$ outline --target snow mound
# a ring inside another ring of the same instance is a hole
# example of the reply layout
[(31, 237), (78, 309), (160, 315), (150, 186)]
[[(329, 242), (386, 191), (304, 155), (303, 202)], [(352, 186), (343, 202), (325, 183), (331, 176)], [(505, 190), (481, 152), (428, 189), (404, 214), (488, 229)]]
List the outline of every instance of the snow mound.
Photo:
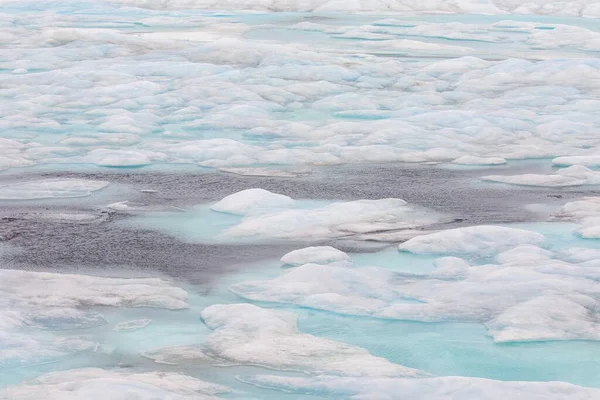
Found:
[(600, 184), (600, 172), (594, 171), (582, 165), (574, 165), (567, 168), (561, 169), (554, 174), (545, 175), (541, 174), (503, 175), (493, 175), (482, 177), (483, 180), (517, 185), (530, 186), (553, 187), (562, 187), (586, 185), (595, 185)]
[(212, 305), (203, 310), (201, 315), (206, 325), (214, 331), (208, 338), (204, 345), (210, 354), (237, 364), (256, 365), (284, 370), (299, 370), (318, 373), (324, 372), (357, 377), (380, 376), (423, 376), (419, 371), (394, 364), (383, 358), (374, 356), (364, 349), (338, 342), (298, 332), (295, 314), (285, 311), (264, 309), (250, 304), (229, 304), (227, 305)]
[(552, 258), (553, 254), (552, 252), (533, 245), (522, 245), (498, 254), (496, 255), (495, 260), (501, 264), (531, 262), (533, 263), (546, 261)]
[(310, 263), (325, 264), (348, 265), (352, 265), (352, 258), (343, 252), (330, 246), (315, 246), (296, 250), (286, 254), (281, 258), (281, 262), (287, 265), (298, 266)]
[[(134, 279), (111, 278), (80, 275), (36, 272), (4, 269), (0, 271), (0, 336), (7, 347), (0, 350), (0, 365), (4, 362), (26, 362), (30, 360), (46, 360), (85, 350), (97, 351), (98, 345), (85, 338), (71, 335), (64, 337), (56, 337), (48, 333), (54, 331), (66, 332), (74, 330), (96, 327), (107, 323), (103, 315), (88, 308), (96, 306), (123, 307), (151, 307), (175, 310), (187, 308), (187, 293), (183, 290), (172, 286), (166, 281), (154, 278)], [(117, 325), (118, 330), (129, 330), (141, 327), (142, 323), (147, 325), (147, 320), (137, 321)]]
[(524, 3), (517, 3), (506, 0), (465, 0), (449, 3), (443, 0), (435, 0), (426, 2), (399, 0), (361, 0), (351, 1), (329, 0), (307, 0), (292, 2), (279, 0), (135, 0), (110, 0), (113, 2), (130, 6), (157, 9), (167, 9), (190, 8), (230, 10), (253, 10), (299, 12), (332, 12), (336, 11), (355, 12), (388, 12), (461, 13), (484, 14), (543, 14), (578, 16), (600, 16), (596, 1), (581, 2), (548, 0), (535, 0)]
[(467, 254), (483, 256), (488, 256), (519, 245), (532, 244), (539, 244), (544, 240), (544, 236), (538, 233), (519, 229), (497, 226), (486, 226), (482, 225), (445, 230), (427, 235), (417, 236), (399, 245), (399, 250), (420, 254), (430, 253), (435, 254)]
[(293, 199), (287, 196), (270, 192), (266, 190), (258, 188), (254, 188), (241, 191), (226, 197), (210, 207), (214, 211), (239, 215), (245, 215), (258, 213), (268, 211), (275, 209), (284, 209), (293, 207), (295, 203)]

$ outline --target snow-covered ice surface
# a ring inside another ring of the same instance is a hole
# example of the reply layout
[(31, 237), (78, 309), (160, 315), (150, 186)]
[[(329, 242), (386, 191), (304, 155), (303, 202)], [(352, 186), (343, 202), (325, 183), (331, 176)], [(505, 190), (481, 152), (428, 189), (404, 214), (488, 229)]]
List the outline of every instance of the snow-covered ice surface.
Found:
[(137, 399), (141, 400), (164, 399), (183, 400), (187, 399), (208, 400), (214, 400), (218, 398), (212, 395), (229, 392), (228, 388), (206, 382), (187, 376), (175, 373), (148, 372), (144, 373), (127, 373), (107, 371), (102, 369), (88, 368), (63, 372), (57, 372), (44, 375), (28, 383), (0, 391), (0, 399), (29, 399), (42, 398), (54, 400), (75, 399), (94, 399), (109, 398), (117, 400)]
[(34, 1), (0, 0), (0, 399), (238, 399), (242, 400), (331, 399), (600, 399), (600, 200), (596, 191), (600, 178), (600, 9), (599, 1), (417, 0), (88, 0)]
[[(573, 18), (578, 15), (593, 16), (600, 11), (600, 3), (539, 1), (530, 2), (474, 1), (308, 1), (304, 2), (252, 1), (66, 1), (58, 2), (4, 2), (0, 22), (3, 50), (0, 60), (0, 126), (2, 130), (0, 168), (9, 169), (49, 165), (62, 169), (85, 165), (100, 168), (147, 168), (151, 165), (184, 164), (221, 169), (235, 173), (289, 176), (313, 166), (373, 162), (447, 162), (462, 165), (499, 165), (519, 159), (552, 158), (569, 165), (590, 165), (599, 153), (598, 114), (600, 30), (594, 19)], [(432, 11), (457, 13), (478, 12), (491, 15), (412, 15)], [(350, 9), (381, 12), (355, 15), (333, 12)], [(247, 9), (285, 11), (280, 13), (242, 12)], [(213, 8), (236, 9), (240, 11), (216, 12)], [(292, 12), (318, 10), (318, 14)]]
[(349, 270), (343, 266), (309, 263), (286, 271), (279, 277), (266, 281), (245, 282), (233, 285), (231, 291), (250, 300), (289, 303), (351, 315), (365, 315), (380, 318), (425, 321), (477, 321), (485, 324), (491, 337), (497, 342), (576, 339), (600, 340), (600, 316), (597, 312), (600, 289), (598, 265), (570, 263), (551, 252), (530, 243), (544, 244), (544, 235), (519, 229), (487, 226), (475, 226), (444, 231), (416, 237), (400, 245), (400, 250), (423, 254), (457, 254), (468, 258), (445, 257), (434, 260), (435, 269), (427, 273), (399, 273), (380, 268), (364, 267)]
[(187, 212), (175, 212), (155, 213), (124, 221), (128, 226), (133, 225), (158, 230), (185, 240), (202, 243), (229, 242), (234, 240), (255, 241), (278, 240), (313, 241), (327, 239), (351, 239), (366, 240), (363, 235), (387, 233), (402, 233), (408, 238), (422, 233), (414, 229), (429, 226), (441, 220), (442, 216), (418, 206), (413, 206), (401, 199), (393, 198), (339, 202), (296, 200), (289, 197), (262, 189), (254, 188), (234, 193), (211, 205), (198, 205)]
[(339, 250), (330, 246), (314, 246), (301, 249), (295, 250), (286, 254), (281, 258), (281, 262), (290, 266), (298, 266), (310, 263), (346, 265), (351, 265), (352, 261), (351, 257)]
[[(69, 393), (99, 396), (99, 387), (123, 391), (123, 396), (166, 396), (165, 391), (175, 398), (220, 397), (215, 388), (231, 388), (227, 398), (279, 399), (284, 398), (363, 398), (368, 393), (392, 393), (402, 386), (414, 399), (444, 393), (453, 398), (469, 398), (473, 390), (492, 390), (500, 396), (516, 393), (529, 397), (568, 396), (593, 399), (598, 393), (597, 359), (600, 355), (597, 313), (599, 265), (593, 263), (600, 247), (568, 232), (573, 226), (563, 222), (470, 228), (473, 245), (485, 247), (486, 253), (448, 247), (448, 240), (438, 234), (424, 241), (430, 254), (418, 254), (393, 248), (375, 253), (351, 254), (327, 246), (304, 248), (251, 264), (212, 283), (208, 292), (182, 282), (153, 278), (109, 278), (80, 275), (3, 270), (3, 301), (8, 301), (2, 327), (3, 346), (9, 345), (3, 369), (4, 398), (29, 398), (44, 393), (58, 399)], [(346, 378), (360, 376), (361, 386), (353, 387)], [(260, 300), (260, 304), (239, 303), (243, 297)], [(460, 256), (439, 256), (440, 249)], [(422, 376), (432, 376), (425, 386)], [(450, 230), (445, 236), (456, 237)], [(264, 367), (271, 369), (266, 377)], [(50, 375), (36, 376), (54, 370)]]
[(370, 11), (387, 12), (391, 11), (400, 12), (459, 13), (488, 14), (511, 14), (509, 13), (564, 15), (596, 17), (600, 16), (597, 1), (593, 0), (579, 2), (573, 1), (538, 0), (524, 2), (501, 0), (464, 0), (452, 2), (441, 0), (436, 0), (424, 2), (413, 0), (362, 0), (350, 1), (328, 0), (303, 0), (292, 2), (284, 2), (280, 0), (111, 0), (118, 4), (155, 9), (170, 9), (187, 8), (249, 10), (290, 11), (332, 11), (361, 12)]

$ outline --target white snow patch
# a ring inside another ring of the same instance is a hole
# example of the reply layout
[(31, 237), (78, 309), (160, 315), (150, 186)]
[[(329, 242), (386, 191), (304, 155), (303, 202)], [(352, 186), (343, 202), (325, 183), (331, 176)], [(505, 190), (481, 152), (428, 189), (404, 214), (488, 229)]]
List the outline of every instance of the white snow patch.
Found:
[(414, 228), (435, 222), (438, 218), (431, 213), (408, 206), (404, 200), (391, 198), (378, 200), (363, 200), (344, 202), (338, 202), (314, 208), (297, 208), (294, 199), (260, 189), (250, 189), (227, 197), (211, 207), (215, 211), (225, 212), (246, 216), (239, 223), (229, 228), (222, 233), (225, 237), (248, 237), (255, 236), (263, 238), (296, 239), (314, 239), (355, 235)]
[(286, 254), (281, 258), (281, 262), (287, 265), (299, 266), (304, 264), (313, 263), (321, 264), (352, 265), (352, 258), (343, 252), (330, 246), (315, 246), (296, 250)]
[(435, 254), (466, 254), (482, 256), (488, 256), (520, 245), (541, 243), (544, 239), (543, 235), (535, 232), (513, 228), (497, 226), (488, 226), (480, 225), (446, 230), (413, 238), (399, 245), (399, 250), (420, 254), (430, 253)]
[(262, 387), (302, 394), (311, 393), (334, 397), (341, 397), (354, 400), (385, 400), (398, 398), (400, 393), (403, 400), (501, 400), (515, 398), (522, 398), (530, 400), (561, 400), (565, 399), (590, 400), (600, 396), (600, 389), (583, 387), (563, 382), (536, 382), (502, 381), (480, 378), (454, 376), (450, 377), (438, 377), (418, 379), (402, 378), (363, 378), (359, 380), (352, 378), (323, 375), (309, 378), (299, 377), (287, 377), (271, 375), (243, 376), (241, 381)]
[[(273, 279), (243, 282), (232, 285), (229, 289), (239, 296), (252, 300), (291, 304), (344, 314), (369, 316), (378, 318), (425, 321), (469, 321), (484, 323), (495, 341), (564, 340), (599, 340), (600, 318), (595, 311), (599, 305), (600, 293), (597, 281), (600, 277), (600, 264), (594, 259), (595, 253), (589, 252), (576, 260), (586, 260), (581, 265), (559, 259), (565, 257), (572, 260), (577, 249), (554, 253), (527, 243), (531, 238), (534, 243), (544, 238), (530, 231), (508, 230), (492, 231), (495, 243), (486, 242), (486, 236), (461, 235), (474, 245), (475, 252), (464, 254), (477, 256), (485, 248), (490, 256), (502, 249), (495, 259), (501, 264), (472, 265), (462, 258), (444, 257), (434, 260), (435, 270), (430, 273), (411, 275), (373, 267), (348, 268), (337, 265), (306, 264), (283, 271), (281, 275)], [(452, 253), (456, 247), (445, 242), (443, 248)], [(441, 240), (435, 240), (435, 249), (439, 252)], [(448, 236), (454, 239), (458, 236), (454, 231)], [(569, 314), (569, 308), (577, 311)]]
[(374, 356), (362, 348), (298, 332), (295, 314), (285, 311), (265, 309), (249, 304), (220, 304), (207, 307), (202, 311), (201, 316), (208, 327), (214, 330), (204, 344), (210, 355), (238, 364), (256, 365), (284, 370), (299, 370), (317, 373), (332, 373), (347, 376), (361, 377), (376, 376), (420, 376), (425, 375), (416, 370), (391, 363), (386, 359)]
[(211, 206), (211, 209), (214, 211), (238, 215), (246, 215), (259, 213), (275, 209), (285, 209), (293, 207), (295, 203), (293, 199), (287, 196), (270, 192), (266, 190), (258, 188), (254, 188), (241, 191), (226, 197)]

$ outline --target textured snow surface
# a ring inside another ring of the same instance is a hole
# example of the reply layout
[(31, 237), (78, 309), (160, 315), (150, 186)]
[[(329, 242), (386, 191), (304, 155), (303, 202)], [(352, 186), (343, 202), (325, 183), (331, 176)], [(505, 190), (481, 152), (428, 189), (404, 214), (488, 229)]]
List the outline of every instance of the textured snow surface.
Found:
[(294, 206), (294, 200), (287, 196), (273, 193), (263, 189), (256, 188), (244, 190), (226, 197), (210, 207), (214, 211), (240, 215), (269, 212), (281, 208), (289, 208)]
[[(154, 278), (140, 279), (129, 279), (98, 277), (83, 275), (63, 274), (2, 269), (0, 275), (0, 365), (6, 362), (19, 362), (61, 356), (72, 352), (97, 349), (97, 344), (87, 338), (76, 336), (79, 329), (89, 328), (106, 324), (105, 316), (90, 308), (96, 306), (123, 307), (149, 307), (175, 310), (187, 308), (187, 293), (183, 290), (172, 286), (166, 281)], [(58, 338), (46, 335), (43, 331), (67, 331), (72, 329), (75, 336)], [(132, 323), (118, 326), (117, 330), (132, 329)], [(150, 321), (133, 321), (139, 328)]]
[(380, 376), (419, 376), (423, 374), (416, 370), (391, 363), (384, 358), (374, 356), (364, 349), (298, 332), (295, 314), (286, 311), (270, 310), (250, 304), (229, 304), (227, 305), (213, 305), (203, 310), (201, 316), (208, 327), (215, 330), (204, 344), (210, 354), (234, 363), (256, 365), (285, 370), (300, 370), (318, 373), (322, 372), (357, 377)]
[(44, 180), (29, 181), (0, 185), (0, 200), (27, 200), (57, 198), (82, 197), (88, 196), (97, 191), (109, 185), (110, 182), (78, 179), (48, 179)]
[[(577, 234), (584, 238), (591, 239), (600, 239), (600, 197), (586, 197), (579, 200), (571, 202), (565, 204), (556, 216), (560, 218), (572, 219), (580, 223), (581, 227), (576, 230)], [(593, 253), (593, 257), (588, 261), (590, 261), (597, 255)], [(589, 255), (591, 250), (586, 250)]]
[[(524, 20), (512, 21), (510, 13), (600, 16), (600, 2), (506, 1), (408, 1), (380, 0), (358, 1), (147, 0), (119, 2), (8, 2), (0, 17), (0, 37), (4, 50), (0, 59), (0, 169), (25, 168), (48, 163), (67, 170), (71, 164), (85, 164), (95, 168), (140, 168), (151, 164), (186, 163), (247, 175), (299, 176), (312, 165), (375, 162), (451, 162), (464, 165), (496, 165), (528, 158), (554, 158), (557, 164), (594, 166), (600, 153), (599, 125), (600, 33), (595, 25), (583, 19), (557, 18), (535, 22)], [(415, 17), (335, 14), (316, 19), (304, 14), (221, 13), (170, 9), (186, 7), (268, 10), (467, 12), (506, 14), (506, 21), (485, 17)], [(585, 173), (559, 174), (540, 182), (548, 186), (598, 183), (598, 178)], [(494, 179), (522, 184), (540, 184), (538, 177)]]
[(376, 267), (347, 268), (336, 265), (305, 264), (285, 271), (274, 279), (238, 283), (229, 287), (233, 292), (250, 300), (292, 304), (344, 314), (371, 316), (379, 318), (425, 321), (450, 321), (479, 322), (485, 324), (489, 334), (498, 342), (583, 339), (600, 340), (600, 318), (598, 314), (600, 287), (597, 282), (600, 275), (600, 263), (590, 264), (588, 260), (595, 254), (584, 258), (585, 262), (571, 261), (576, 249), (558, 254), (528, 243), (542, 244), (544, 238), (541, 234), (510, 228), (477, 226), (444, 231), (411, 239), (402, 245), (400, 249), (422, 252), (461, 254), (465, 256), (493, 258), (496, 262), (472, 264), (463, 259), (455, 257), (443, 257), (435, 261), (436, 268), (431, 273), (413, 274), (399, 273)]
[(185, 8), (229, 9), (238, 10), (301, 11), (337, 11), (358, 12), (363, 11), (457, 13), (496, 14), (506, 14), (510, 13), (567, 15), (596, 17), (600, 15), (599, 4), (596, 0), (578, 1), (535, 0), (525, 2), (510, 0), (462, 0), (450, 2), (443, 0), (424, 1), (410, 0), (356, 0), (352, 1), (330, 0), (301, 0), (292, 2), (279, 0), (110, 0), (116, 3), (139, 7), (146, 7), (154, 9)]
[(502, 400), (510, 398), (521, 398), (531, 400), (561, 400), (565, 399), (590, 400), (600, 396), (600, 389), (586, 388), (561, 382), (524, 382), (496, 381), (487, 379), (463, 377), (446, 377), (417, 379), (379, 378), (362, 378), (358, 380), (350, 378), (329, 376), (322, 376), (307, 378), (284, 377), (268, 375), (260, 375), (251, 377), (243, 377), (242, 380), (259, 386), (300, 393), (323, 394), (335, 397), (362, 400), (386, 400), (397, 399), (400, 393), (402, 399), (411, 400)]
[(286, 254), (281, 258), (281, 262), (287, 265), (297, 266), (309, 263), (311, 263), (345, 265), (352, 265), (352, 258), (343, 252), (330, 246), (315, 246), (296, 250)]
[(411, 239), (399, 246), (399, 250), (422, 254), (427, 253), (441, 254), (445, 253), (450, 254), (467, 254), (484, 256), (493, 253), (514, 247), (521, 244), (538, 244), (544, 240), (544, 236), (538, 233), (519, 229), (497, 226), (473, 226), (461, 228), (451, 229), (426, 235), (419, 236)]
[(198, 346), (171, 346), (173, 347), (162, 348), (143, 352), (141, 355), (159, 364), (175, 365), (192, 362), (200, 362), (209, 360), (213, 361), (215, 360), (206, 354), (205, 350)]
[(120, 323), (116, 324), (113, 328), (114, 331), (132, 331), (144, 328), (145, 327), (150, 324), (152, 320), (150, 319), (142, 319), (138, 320), (133, 320)]
[(213, 395), (229, 392), (228, 388), (181, 374), (168, 372), (147, 372), (143, 373), (129, 372), (116, 372), (95, 368), (81, 369), (49, 373), (31, 381), (0, 390), (0, 399), (7, 400), (46, 399), (51, 400), (92, 400), (101, 399), (122, 400), (154, 400), (158, 399), (181, 400), (191, 399), (198, 400), (218, 399)]
[(362, 200), (332, 203), (325, 205), (308, 208), (288, 197), (261, 189), (249, 189), (228, 196), (212, 206), (211, 210), (244, 216), (240, 222), (227, 229), (221, 234), (226, 237), (250, 237), (292, 239), (315, 239), (333, 237), (340, 237), (364, 233), (400, 230), (407, 230), (435, 222), (438, 218), (430, 212), (409, 206), (404, 200), (392, 198), (376, 200)]

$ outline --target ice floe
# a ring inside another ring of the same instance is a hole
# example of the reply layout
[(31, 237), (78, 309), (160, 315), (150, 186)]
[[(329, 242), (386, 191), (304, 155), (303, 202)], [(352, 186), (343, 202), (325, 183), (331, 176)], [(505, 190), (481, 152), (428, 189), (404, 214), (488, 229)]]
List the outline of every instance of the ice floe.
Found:
[(296, 250), (286, 254), (281, 258), (281, 262), (286, 265), (297, 266), (310, 263), (344, 265), (352, 265), (352, 258), (345, 253), (337, 249), (330, 246), (314, 246)]
[(118, 400), (128, 400), (134, 398), (140, 400), (168, 399), (177, 400), (193, 399), (198, 400), (206, 400), (217, 399), (216, 395), (229, 392), (229, 388), (185, 375), (171, 372), (119, 372), (95, 368), (87, 368), (73, 370), (54, 372), (47, 374), (30, 381), (0, 389), (0, 399), (27, 399), (72, 400), (85, 398), (91, 400), (107, 398)]
[(574, 156), (570, 157), (558, 157), (552, 160), (553, 165), (563, 166), (580, 165), (590, 167), (600, 167), (600, 156)]
[(413, 369), (394, 364), (383, 358), (372, 355), (364, 349), (302, 333), (298, 331), (295, 314), (285, 311), (265, 309), (251, 304), (229, 304), (227, 305), (212, 305), (202, 311), (201, 316), (208, 327), (214, 330), (204, 344), (209, 354), (236, 364), (255, 365), (284, 370), (299, 370), (318, 373), (322, 372), (354, 377), (385, 376), (421, 376), (427, 375)]
[(408, 229), (430, 224), (438, 220), (433, 213), (410, 206), (402, 199), (362, 200), (332, 203), (326, 205), (307, 208), (287, 197), (260, 189), (250, 189), (229, 196), (212, 206), (212, 210), (243, 215), (244, 217), (240, 222), (225, 230), (222, 234), (226, 237), (266, 237), (284, 239), (315, 239), (331, 237), (341, 237), (359, 234)]
[(600, 340), (600, 319), (596, 311), (598, 304), (600, 265), (587, 260), (595, 260), (595, 253), (572, 261), (575, 250), (556, 253), (531, 244), (542, 244), (543, 236), (537, 233), (512, 228), (492, 227), (470, 227), (409, 239), (407, 249), (428, 253), (461, 254), (474, 260), (483, 257), (494, 259), (497, 263), (482, 261), (469, 262), (458, 257), (445, 257), (435, 260), (435, 270), (427, 272), (407, 274), (374, 267), (349, 268), (335, 265), (306, 264), (282, 271), (281, 276), (268, 280), (249, 281), (233, 284), (230, 288), (234, 293), (250, 300), (292, 304), (344, 314), (369, 316), (378, 318), (425, 321), (472, 321), (484, 324), (495, 341), (569, 340), (576, 339)]
[(596, 1), (579, 2), (573, 1), (537, 0), (524, 3), (516, 3), (506, 0), (494, 1), (462, 0), (451, 4), (442, 0), (429, 1), (424, 3), (414, 0), (359, 0), (350, 2), (335, 0), (305, 0), (291, 3), (279, 0), (169, 0), (164, 1), (150, 0), (109, 0), (116, 3), (139, 7), (145, 7), (153, 9), (190, 8), (238, 10), (287, 11), (301, 11), (330, 12), (334, 11), (357, 12), (409, 12), (448, 13), (499, 14), (515, 13), (520, 14), (548, 14), (596, 17), (600, 15)]
[[(187, 308), (187, 293), (163, 280), (155, 278), (133, 279), (97, 277), (84, 275), (65, 274), (2, 269), (0, 273), (0, 337), (4, 346), (0, 351), (0, 363), (15, 361), (38, 360), (47, 357), (56, 357), (76, 351), (97, 349), (98, 345), (89, 339), (77, 337), (77, 333), (68, 337), (53, 337), (42, 333), (45, 331), (65, 331), (100, 326), (107, 323), (103, 315), (91, 308), (97, 306), (124, 307), (151, 307), (175, 310)], [(119, 329), (131, 328), (131, 325), (121, 325)], [(137, 320), (137, 325), (143, 323)]]
[(532, 244), (539, 244), (544, 240), (544, 236), (536, 232), (501, 226), (473, 226), (446, 230), (413, 238), (399, 245), (399, 250), (422, 254), (463, 254), (481, 256), (485, 256), (509, 249), (519, 245)]
[[(559, 187), (600, 184), (599, 155), (600, 35), (592, 22), (574, 18), (510, 16), (516, 14), (600, 17), (598, 1), (481, 1), (311, 0), (292, 2), (273, 0), (135, 0), (38, 2), (5, 0), (0, 19), (0, 131), (0, 170), (47, 166), (61, 170), (83, 163), (89, 169), (154, 167), (183, 163), (249, 177), (299, 178), (317, 166), (382, 162), (441, 163), (488, 167), (531, 158), (560, 167), (551, 174), (488, 175), (483, 180), (519, 185)], [(285, 254), (271, 275), (235, 283), (230, 288), (236, 296), (308, 313), (332, 316), (317, 309), (350, 316), (429, 322), (473, 322), (498, 342), (600, 340), (600, 265), (598, 249), (561, 248), (550, 235), (510, 227), (480, 226), (433, 232), (423, 231), (442, 217), (399, 199), (309, 201), (251, 188), (214, 203), (190, 209), (170, 229), (226, 241), (277, 239), (308, 241), (336, 239), (400, 242), (402, 269), (363, 266), (345, 253), (328, 246), (309, 247)], [(431, 377), (373, 354), (363, 348), (309, 334), (293, 312), (245, 304), (207, 305), (203, 297), (202, 319), (211, 331), (206, 342), (140, 350), (143, 356), (160, 364), (243, 365), (244, 374), (254, 366), (313, 374), (309, 377), (271, 376), (240, 377), (241, 382), (300, 394), (361, 399), (417, 399), (469, 398), (593, 399), (599, 391), (558, 382), (509, 382), (466, 377)], [(108, 352), (96, 330), (122, 339), (162, 330), (161, 321), (139, 315), (111, 320), (103, 307), (149, 307), (178, 310), (188, 306), (186, 292), (161, 279), (122, 279), (1, 269), (0, 274), (0, 365), (7, 370), (29, 362), (41, 365), (78, 352)], [(140, 398), (210, 399), (228, 389), (174, 373), (89, 369), (59, 372), (0, 389), (0, 399)], [(109, 183), (79, 178), (2, 183), (0, 200), (87, 197)], [(580, 223), (572, 239), (579, 247), (600, 237), (600, 201), (593, 197), (567, 203), (556, 217)], [(78, 224), (105, 220), (103, 215), (71, 211), (21, 216)], [(151, 211), (124, 200), (106, 207), (112, 211)], [(501, 14), (503, 19), (481, 15), (413, 18), (415, 13)], [(206, 9), (256, 10), (260, 13), (210, 12)], [(289, 11), (316, 11), (318, 15), (294, 14)]]

